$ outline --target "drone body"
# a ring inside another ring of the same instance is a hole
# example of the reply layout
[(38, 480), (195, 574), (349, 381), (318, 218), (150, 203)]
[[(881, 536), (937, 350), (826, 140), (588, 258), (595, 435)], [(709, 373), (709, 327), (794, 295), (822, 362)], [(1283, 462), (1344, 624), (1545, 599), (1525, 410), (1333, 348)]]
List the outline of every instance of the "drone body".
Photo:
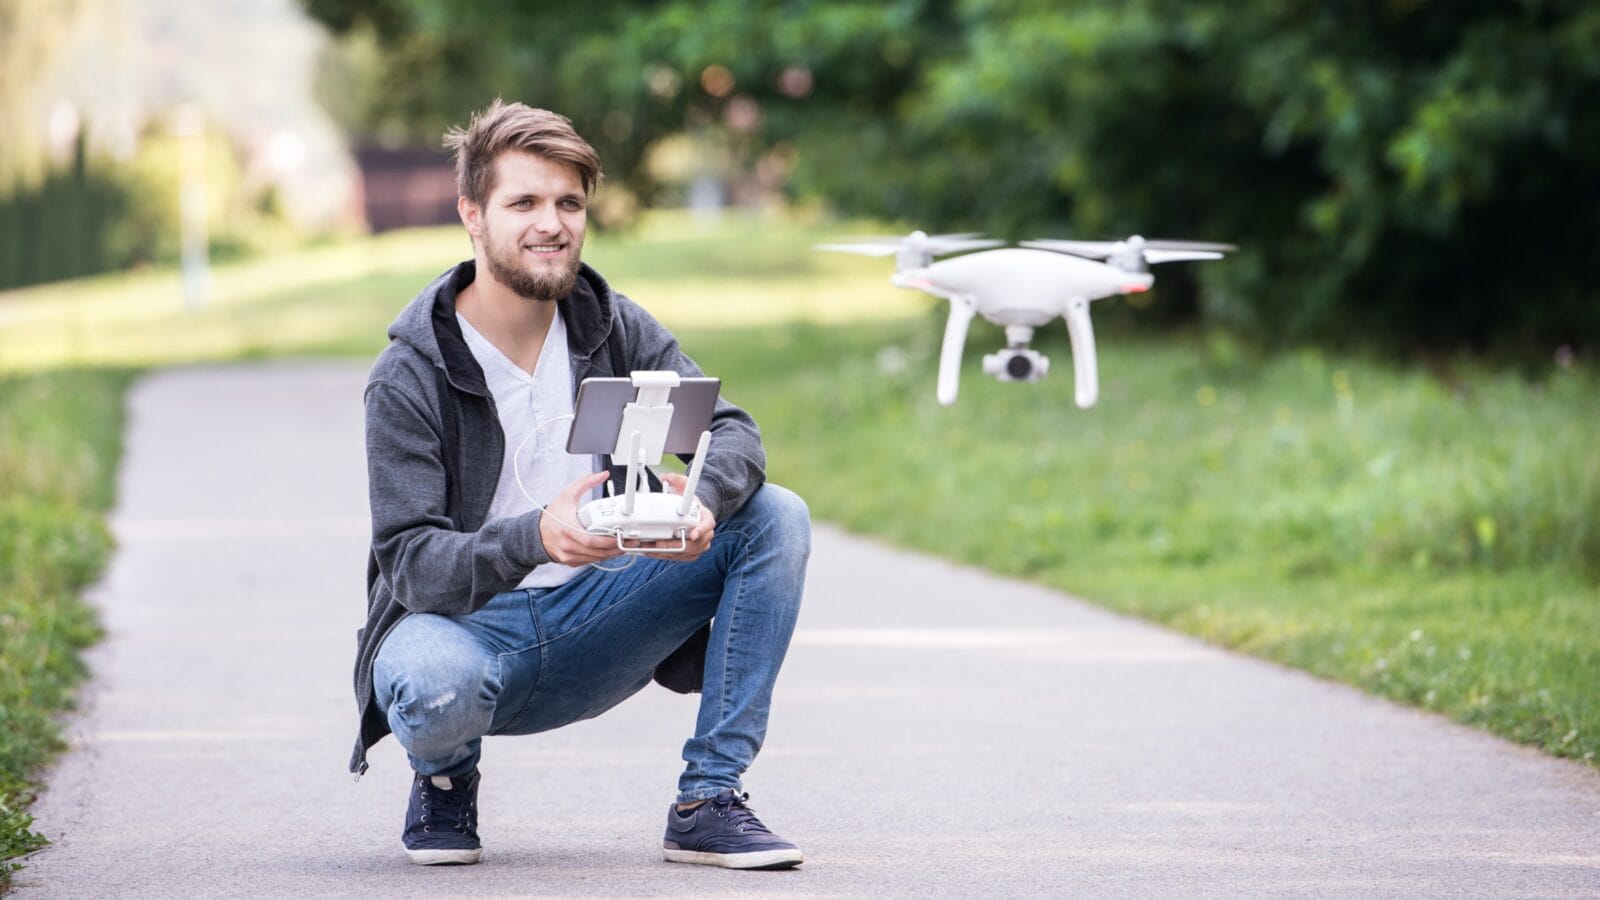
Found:
[[(937, 392), (939, 403), (951, 406), (957, 397), (961, 358), (971, 320), (978, 315), (1006, 327), (1007, 347), (984, 358), (984, 372), (1005, 381), (1036, 381), (1048, 374), (1049, 360), (1029, 347), (1035, 329), (1059, 317), (1065, 320), (1073, 349), (1075, 404), (1086, 409), (1096, 404), (1098, 393), (1096, 351), (1088, 304), (1097, 299), (1149, 290), (1154, 278), (1145, 270), (1148, 263), (1219, 258), (1231, 245), (1191, 242), (1149, 241), (1137, 236), (1119, 242), (1027, 241), (1022, 248), (999, 248), (999, 241), (977, 239), (973, 234), (930, 236), (918, 231), (903, 239), (868, 239), (845, 243), (818, 245), (818, 249), (897, 257), (898, 270), (890, 281), (897, 286), (920, 290), (952, 303), (942, 346)], [(932, 257), (964, 250), (980, 251), (935, 262)]]

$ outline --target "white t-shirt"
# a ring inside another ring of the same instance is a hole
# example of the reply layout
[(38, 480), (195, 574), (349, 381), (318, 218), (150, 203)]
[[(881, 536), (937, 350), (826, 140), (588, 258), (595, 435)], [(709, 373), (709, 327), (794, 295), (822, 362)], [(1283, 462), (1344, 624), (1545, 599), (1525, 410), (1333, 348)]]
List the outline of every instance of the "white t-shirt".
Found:
[[(574, 413), (571, 366), (567, 346), (567, 333), (560, 313), (555, 314), (532, 376), (523, 370), (457, 314), (467, 345), (483, 370), (507, 443), (497, 486), (488, 515), (489, 520), (523, 514), (549, 504), (565, 486), (599, 470), (596, 456), (568, 454), (565, 447), (572, 420), (552, 421)], [(581, 572), (582, 568), (549, 563), (538, 566), (519, 584), (519, 588), (552, 587), (564, 584)], [(521, 481), (519, 486), (515, 464), (520, 467)]]

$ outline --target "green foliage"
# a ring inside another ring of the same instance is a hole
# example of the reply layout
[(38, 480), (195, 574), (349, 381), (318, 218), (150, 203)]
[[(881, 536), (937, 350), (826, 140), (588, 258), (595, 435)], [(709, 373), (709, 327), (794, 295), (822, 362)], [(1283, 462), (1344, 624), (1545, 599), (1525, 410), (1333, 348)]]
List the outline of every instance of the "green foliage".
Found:
[[(179, 207), (182, 184), (178, 138), (154, 132), (143, 139), (135, 156), (121, 164), (88, 156), (80, 139), (71, 164), (51, 170), (40, 184), (0, 190), (0, 290), (91, 275), (153, 263), (176, 262), (180, 256), (181, 229)], [(267, 197), (253, 197), (243, 186), (243, 176), (231, 145), (217, 133), (204, 137), (207, 233), (213, 261), (292, 246), (299, 240)]]
[(716, 0), (517, 6), (482, 0), (305, 0), (315, 16), (376, 42), (374, 96), (363, 122), (435, 144), (442, 129), (499, 94), (566, 111), (602, 152), (612, 175), (645, 199), (657, 195), (642, 161), (648, 148), (673, 132), (717, 133), (742, 166), (849, 211), (937, 227), (980, 227), (1013, 237), (1041, 234), (1191, 236), (1239, 242), (1239, 256), (1196, 272), (1202, 292), (1182, 271), (1164, 274), (1163, 318), (1194, 315), (1273, 338), (1359, 339), (1397, 346), (1550, 348), (1600, 339), (1600, 273), (1594, 265), (1600, 181), (1600, 7), (1565, 0), (1349, 5), (1207, 0), (921, 0), (810, 2)]
[(86, 673), (78, 653), (100, 635), (95, 617), (79, 595), (101, 570), (112, 544), (103, 519), (113, 500), (113, 480), (122, 424), (121, 397), (130, 375), (116, 371), (63, 371), (0, 378), (0, 533), (0, 889), (12, 868), (6, 861), (40, 846), (45, 840), (31, 829), (32, 819), (24, 812), (39, 768), (61, 747), (54, 718), (72, 705), (73, 689)]
[[(716, 134), (733, 145), (743, 164), (787, 167), (798, 143), (830, 150), (885, 138), (896, 126), (885, 110), (914, 84), (920, 55), (959, 39), (948, 0), (843, 0), (827, 3), (725, 0), (589, 3), (556, 0), (532, 6), (477, 0), (302, 0), (311, 14), (345, 36), (352, 69), (324, 93), (348, 95), (353, 81), (358, 99), (338, 101), (349, 127), (363, 137), (437, 147), (443, 131), (500, 96), (563, 111), (600, 152), (610, 181), (648, 199), (658, 193), (643, 160), (655, 142), (684, 131)], [(706, 77), (713, 66), (729, 76), (723, 83)], [(738, 109), (755, 110), (755, 119), (741, 119)]]
[(4, 891), (9, 887), (11, 875), (22, 868), (21, 864), (9, 861), (14, 858), (33, 851), (47, 844), (47, 840), (40, 834), (31, 830), (32, 818), (25, 812), (12, 808), (7, 802), (20, 794), (15, 785), (0, 784), (0, 891)]
[(129, 196), (123, 185), (106, 171), (87, 166), (81, 142), (71, 166), (50, 172), (37, 186), (0, 191), (0, 289), (76, 277), (111, 270), (126, 261), (117, 251), (108, 223), (118, 221), (129, 207)]
[(908, 116), (925, 148), (947, 141), (979, 164), (1024, 167), (1020, 177), (974, 180), (976, 212), (998, 227), (1035, 227), (1048, 221), (1039, 190), (1072, 204), (1061, 224), (1096, 233), (1196, 234), (1238, 241), (1245, 250), (1233, 261), (1201, 270), (1209, 318), (1276, 336), (1333, 335), (1401, 345), (1580, 341), (1600, 337), (1600, 274), (1580, 261), (1594, 255), (1595, 205), (1571, 200), (1600, 192), (1600, 42), (1600, 9), (1571, 3), (1386, 4), (1357, 10), (1302, 3), (1081, 3), (1062, 13), (1050, 2), (970, 3), (970, 51), (933, 67)]
[(1102, 401), (1094, 411), (1075, 410), (1067, 377), (1029, 385), (1002, 384), (978, 375), (976, 335), (956, 406), (942, 409), (932, 398), (940, 328), (930, 319), (877, 326), (679, 334), (704, 367), (724, 378), (762, 426), (774, 478), (806, 495), (817, 517), (992, 570), (1034, 579), (1189, 632), (1431, 709), (1561, 755), (1592, 760), (1600, 743), (1600, 482), (1600, 378), (1590, 369), (1553, 366), (1530, 377), (1489, 372), (1469, 362), (1442, 376), (1314, 350), (1265, 355), (1220, 334), (1108, 340), (1102, 350)]

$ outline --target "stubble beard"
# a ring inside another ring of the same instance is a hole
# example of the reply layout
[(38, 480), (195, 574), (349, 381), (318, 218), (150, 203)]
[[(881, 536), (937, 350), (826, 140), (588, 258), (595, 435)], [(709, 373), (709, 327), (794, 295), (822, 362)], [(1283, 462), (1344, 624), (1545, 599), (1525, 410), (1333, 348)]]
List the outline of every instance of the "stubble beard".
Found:
[(534, 273), (519, 265), (516, 258), (520, 253), (520, 245), (513, 245), (510, 256), (502, 256), (490, 234), (486, 231), (483, 236), (487, 252), (485, 256), (490, 275), (497, 281), (525, 299), (540, 301), (555, 301), (567, 296), (574, 289), (581, 263), (581, 243), (573, 247), (570, 260), (563, 269), (552, 273)]

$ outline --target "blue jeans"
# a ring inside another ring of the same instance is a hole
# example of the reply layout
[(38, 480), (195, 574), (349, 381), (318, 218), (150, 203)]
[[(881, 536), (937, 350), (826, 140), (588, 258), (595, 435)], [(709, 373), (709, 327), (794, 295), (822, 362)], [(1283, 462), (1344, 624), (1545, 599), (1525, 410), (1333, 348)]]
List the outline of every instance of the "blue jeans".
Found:
[(719, 522), (709, 550), (692, 563), (637, 557), (602, 564), (621, 571), (588, 570), (559, 588), (505, 591), (470, 615), (413, 614), (402, 619), (387, 636), (374, 662), (374, 696), (417, 773), (461, 776), (476, 768), (484, 735), (538, 733), (601, 714), (648, 685), (658, 664), (711, 620), (702, 694), (694, 736), (684, 744), (685, 773), (680, 777), (678, 803), (714, 797), (722, 788), (741, 789), (740, 779), (763, 744), (774, 684), (795, 626), (810, 547), (809, 513), (803, 499), (769, 482), (726, 522)]

